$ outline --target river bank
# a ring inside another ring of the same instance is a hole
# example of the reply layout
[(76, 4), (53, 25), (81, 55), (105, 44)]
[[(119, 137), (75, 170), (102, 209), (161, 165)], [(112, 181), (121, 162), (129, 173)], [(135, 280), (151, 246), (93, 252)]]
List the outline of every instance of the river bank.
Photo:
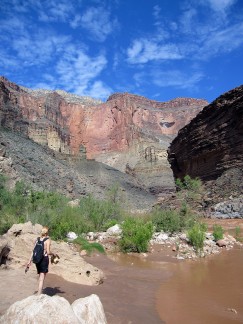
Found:
[[(243, 284), (241, 278), (243, 271), (243, 248), (237, 245), (231, 250), (222, 249), (218, 255), (211, 255), (201, 259), (191, 260), (179, 260), (174, 257), (174, 253), (170, 247), (155, 245), (152, 253), (148, 253), (147, 256), (117, 254), (85, 256), (84, 260), (102, 270), (106, 276), (103, 284), (96, 286), (88, 286), (71, 283), (53, 274), (48, 274), (46, 279), (44, 293), (51, 295), (57, 294), (64, 297), (70, 302), (94, 293), (99, 296), (104, 308), (108, 323), (113, 324), (143, 323), (147, 324), (167, 323), (171, 324), (178, 323), (197, 323), (201, 324), (216, 323), (230, 324), (243, 322)], [(34, 293), (37, 283), (37, 277), (34, 272), (24, 274), (24, 264), (23, 269), (7, 270), (0, 270), (1, 289), (0, 296), (0, 314), (14, 302), (22, 299)], [(235, 227), (243, 225), (242, 220), (234, 220), (221, 223), (231, 234)], [(208, 225), (212, 226), (214, 222), (210, 220)]]

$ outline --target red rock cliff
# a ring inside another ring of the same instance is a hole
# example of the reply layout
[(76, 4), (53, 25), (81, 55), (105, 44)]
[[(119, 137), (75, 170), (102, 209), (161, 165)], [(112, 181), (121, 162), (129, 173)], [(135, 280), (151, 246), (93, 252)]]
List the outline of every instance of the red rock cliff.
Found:
[(47, 145), (54, 150), (69, 154), (78, 154), (85, 152), (87, 158), (94, 158), (103, 153), (118, 151), (125, 151), (143, 136), (158, 136), (166, 135), (175, 136), (181, 128), (187, 124), (208, 103), (204, 100), (185, 98), (180, 98), (166, 102), (158, 102), (139, 96), (126, 93), (112, 95), (105, 104), (95, 101), (69, 100), (64, 96), (62, 91), (31, 91), (8, 81), (4, 77), (0, 77), (0, 119), (1, 125), (23, 133), (27, 136), (40, 144)]

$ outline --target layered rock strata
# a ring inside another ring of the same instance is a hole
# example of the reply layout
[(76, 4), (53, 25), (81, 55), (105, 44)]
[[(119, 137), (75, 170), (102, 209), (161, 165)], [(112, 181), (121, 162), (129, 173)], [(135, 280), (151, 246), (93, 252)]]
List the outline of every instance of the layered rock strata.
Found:
[(170, 188), (174, 187), (172, 174), (167, 159), (167, 149), (170, 142), (176, 135), (179, 129), (188, 123), (208, 103), (204, 100), (185, 98), (179, 98), (166, 102), (159, 102), (127, 93), (118, 93), (109, 97), (105, 103), (89, 98), (76, 96), (59, 90), (55, 91), (45, 90), (32, 90), (18, 86), (1, 76), (0, 81), (0, 120), (1, 126), (23, 134), (37, 143), (46, 146), (59, 153), (85, 159), (93, 159), (130, 174), (137, 179), (139, 186), (154, 192), (159, 192), (165, 188)]
[(180, 128), (186, 124), (208, 103), (204, 100), (181, 98), (162, 103), (126, 93), (113, 95), (104, 103), (90, 100), (88, 105), (86, 100), (78, 102), (76, 97), (68, 97), (67, 93), (60, 91), (28, 91), (24, 88), (18, 86), (1, 77), (0, 82), (0, 119), (1, 125), (21, 132), (38, 143), (46, 145), (56, 151), (78, 155), (81, 151), (86, 153), (87, 158), (94, 158), (103, 153), (126, 150), (135, 142), (143, 138), (152, 138), (164, 135), (175, 136)]
[(172, 142), (168, 151), (168, 156), (175, 178), (182, 178), (186, 175), (193, 177), (199, 177), (204, 180), (212, 180), (216, 179), (224, 172), (232, 168), (242, 170), (243, 166), (243, 86), (240, 86), (222, 95), (205, 108), (187, 125), (179, 131), (178, 135)]

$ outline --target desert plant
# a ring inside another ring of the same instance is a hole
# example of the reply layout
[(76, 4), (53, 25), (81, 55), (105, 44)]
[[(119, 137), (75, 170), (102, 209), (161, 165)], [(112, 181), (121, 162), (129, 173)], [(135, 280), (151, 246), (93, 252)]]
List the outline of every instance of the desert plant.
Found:
[(221, 239), (223, 239), (224, 230), (223, 230), (222, 226), (215, 224), (213, 227), (213, 232), (214, 240), (217, 241)]
[(207, 228), (206, 224), (196, 222), (188, 231), (188, 237), (191, 244), (195, 249), (197, 253), (203, 249), (204, 239), (205, 241), (205, 235)]
[(192, 178), (188, 175), (186, 175), (182, 180), (177, 178), (175, 182), (177, 187), (180, 190), (186, 190), (197, 191), (197, 192), (201, 190), (202, 184), (201, 180), (198, 178)]
[(241, 229), (238, 225), (235, 229), (235, 239), (240, 242), (243, 242), (243, 237), (241, 235)]
[(112, 202), (107, 200), (98, 200), (90, 195), (89, 196), (81, 199), (80, 202), (80, 212), (86, 220), (87, 224), (90, 228), (90, 231), (98, 231), (107, 229), (107, 224), (112, 220), (120, 220), (122, 215), (122, 211), (118, 204)]
[(81, 237), (77, 237), (73, 242), (74, 243), (78, 245), (79, 245), (82, 250), (86, 250), (87, 254), (89, 255), (94, 251), (96, 250), (97, 251), (100, 253), (105, 254), (105, 252), (104, 247), (100, 244), (96, 242), (88, 242), (85, 238)]
[(119, 246), (122, 252), (139, 252), (137, 253), (143, 252), (147, 252), (149, 242), (152, 237), (153, 231), (153, 227), (152, 222), (144, 221), (143, 219), (139, 218), (127, 217), (121, 225), (122, 231), (122, 235), (120, 240), (119, 241)]
[(183, 223), (182, 218), (178, 212), (173, 210), (163, 210), (158, 209), (154, 210), (151, 216), (152, 222), (154, 226), (156, 232), (163, 230), (163, 231), (172, 233), (177, 232), (181, 230), (183, 226)]

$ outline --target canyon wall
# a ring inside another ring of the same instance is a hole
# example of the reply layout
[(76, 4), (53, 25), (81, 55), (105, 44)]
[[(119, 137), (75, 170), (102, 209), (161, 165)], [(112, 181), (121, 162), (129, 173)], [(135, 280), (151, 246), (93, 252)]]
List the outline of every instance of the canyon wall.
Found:
[(242, 170), (243, 168), (243, 85), (222, 95), (205, 108), (187, 125), (179, 131), (178, 135), (172, 142), (168, 151), (168, 156), (175, 178), (182, 178), (186, 175), (193, 177), (199, 177), (204, 180), (213, 180), (217, 178), (224, 172), (232, 168)]
[(46, 90), (32, 90), (16, 85), (1, 76), (0, 81), (0, 123), (2, 127), (18, 132), (39, 144), (49, 147), (55, 152), (85, 159), (93, 159), (130, 174), (138, 179), (138, 186), (144, 186), (154, 192), (158, 192), (165, 188), (170, 188), (174, 186), (171, 170), (167, 158), (168, 145), (182, 127), (189, 123), (207, 104), (206, 100), (187, 98), (179, 98), (166, 102), (159, 102), (127, 93), (117, 93), (110, 96), (107, 101), (103, 102), (86, 97), (81, 97), (58, 90), (54, 91)]

